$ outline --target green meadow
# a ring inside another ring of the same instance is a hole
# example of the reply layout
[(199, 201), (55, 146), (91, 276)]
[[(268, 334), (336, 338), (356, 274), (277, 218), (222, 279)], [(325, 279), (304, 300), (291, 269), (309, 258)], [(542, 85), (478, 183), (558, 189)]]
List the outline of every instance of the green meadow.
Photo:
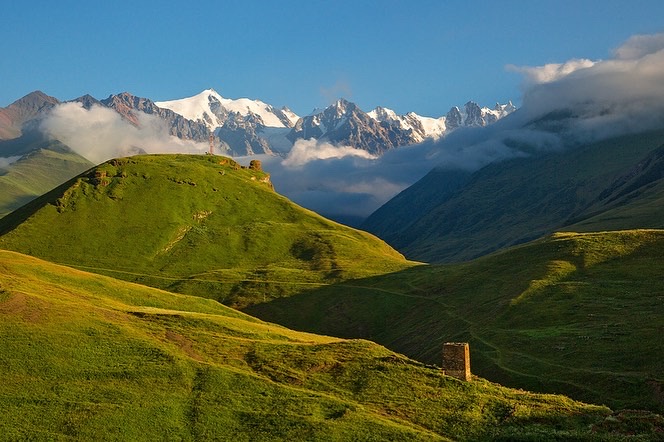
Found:
[(629, 440), (650, 440), (662, 418), (649, 413), (612, 413), (607, 407), (582, 404), (562, 396), (538, 394), (505, 388), (479, 378), (467, 383), (443, 375), (438, 368), (422, 364), (366, 340), (346, 340), (294, 331), (247, 316), (211, 300), (175, 294), (49, 263), (5, 250), (0, 253), (0, 377), (0, 433), (3, 440), (399, 440), (619, 440), (630, 432), (640, 435)]
[(617, 408), (647, 408), (661, 413), (664, 409), (664, 339), (664, 285), (661, 262), (664, 257), (664, 230), (635, 230), (631, 231), (591, 233), (558, 233), (541, 240), (461, 264), (421, 266), (386, 275), (345, 282), (338, 285), (319, 288), (297, 296), (251, 307), (245, 310), (250, 314), (294, 328), (338, 336), (370, 339), (425, 363), (439, 363), (442, 343), (446, 341), (469, 341), (472, 349), (472, 368), (475, 373), (505, 385), (537, 391), (564, 393), (574, 398)]
[(35, 150), (12, 164), (5, 170), (0, 169), (0, 218), (46, 192), (66, 181), (72, 177), (90, 168), (93, 164), (71, 151), (63, 145), (57, 142), (42, 142), (31, 145)]
[[(8, 440), (504, 440), (655, 440), (663, 434), (662, 399), (663, 372), (661, 263), (664, 233), (658, 230), (588, 233), (562, 233), (462, 264), (428, 265), (409, 261), (377, 237), (324, 219), (275, 193), (266, 173), (220, 156), (154, 155), (115, 159), (91, 169), (0, 219), (0, 410), (0, 435)], [(473, 382), (463, 382), (444, 375), (439, 367), (443, 342), (470, 341)]]
[(0, 248), (13, 250), (87, 270), (172, 291), (212, 298), (230, 306), (239, 307), (290, 295), (306, 289), (349, 279), (393, 272), (415, 265), (379, 239), (367, 233), (340, 225), (300, 207), (273, 191), (268, 175), (262, 171), (243, 168), (230, 158), (195, 155), (151, 155), (111, 160), (66, 183), (0, 220)]

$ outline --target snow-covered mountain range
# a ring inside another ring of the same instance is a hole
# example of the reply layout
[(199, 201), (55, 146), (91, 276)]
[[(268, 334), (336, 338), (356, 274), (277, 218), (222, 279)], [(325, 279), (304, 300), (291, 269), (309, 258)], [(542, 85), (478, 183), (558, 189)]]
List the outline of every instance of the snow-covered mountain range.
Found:
[(387, 108), (379, 107), (367, 113), (351, 102), (341, 99), (324, 109), (315, 111), (301, 118), (286, 107), (278, 109), (261, 101), (242, 98), (233, 100), (223, 97), (213, 89), (208, 89), (192, 97), (169, 101), (155, 102), (157, 106), (168, 109), (190, 120), (204, 124), (218, 138), (221, 148), (231, 154), (240, 155), (249, 155), (261, 153), (276, 154), (286, 154), (298, 139), (318, 139), (341, 145), (345, 145), (365, 150), (373, 154), (379, 154), (393, 148), (421, 142), (428, 138), (438, 139), (454, 128), (465, 126), (483, 126), (498, 120), (516, 109), (511, 102), (504, 105), (498, 104), (493, 108), (481, 107), (470, 100), (463, 108), (453, 107), (446, 115), (437, 118), (421, 116), (413, 112), (401, 115)]
[[(365, 150), (374, 155), (379, 155), (388, 150), (421, 142), (428, 138), (440, 138), (458, 127), (483, 126), (494, 122), (516, 110), (511, 102), (503, 105), (498, 104), (493, 108), (481, 107), (470, 100), (462, 108), (452, 107), (446, 115), (439, 117), (425, 117), (412, 112), (402, 115), (383, 107), (378, 107), (369, 112), (365, 112), (352, 102), (340, 99), (326, 108), (301, 117), (285, 107), (279, 109), (262, 101), (245, 98), (233, 99), (225, 98), (213, 89), (207, 89), (194, 96), (175, 100), (154, 102), (125, 92), (101, 100), (85, 95), (75, 100), (87, 109), (97, 105), (113, 109), (132, 125), (139, 127), (140, 113), (156, 116), (165, 122), (170, 134), (182, 139), (207, 142), (210, 134), (214, 134), (215, 150), (219, 153), (235, 156), (260, 154), (287, 155), (295, 142), (300, 139), (314, 139)], [(26, 100), (31, 101), (24, 98), (8, 108), (0, 110), (3, 117)], [(50, 97), (44, 113), (59, 103), (57, 99)], [(8, 134), (19, 129), (8, 126), (0, 128)], [(47, 96), (40, 93), (29, 94), (33, 102), (35, 97)]]

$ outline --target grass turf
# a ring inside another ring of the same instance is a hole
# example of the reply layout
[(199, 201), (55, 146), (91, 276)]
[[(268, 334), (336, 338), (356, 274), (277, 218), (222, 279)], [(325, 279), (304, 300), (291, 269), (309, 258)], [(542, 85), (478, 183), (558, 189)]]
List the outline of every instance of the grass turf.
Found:
[(653, 414), (617, 415), (602, 407), (582, 404), (561, 396), (536, 394), (504, 388), (478, 378), (468, 383), (444, 376), (441, 371), (392, 352), (366, 340), (346, 340), (297, 332), (244, 315), (210, 300), (169, 293), (52, 264), (12, 252), (0, 251), (0, 377), (0, 432), (6, 440), (155, 440), (507, 440), (616, 440), (633, 431), (643, 440), (656, 434), (661, 418)]

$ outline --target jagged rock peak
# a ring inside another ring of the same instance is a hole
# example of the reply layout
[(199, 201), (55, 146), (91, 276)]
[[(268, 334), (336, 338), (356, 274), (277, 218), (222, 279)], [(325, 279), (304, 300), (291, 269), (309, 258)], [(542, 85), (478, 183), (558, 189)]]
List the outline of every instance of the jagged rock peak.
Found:
[(6, 140), (19, 137), (28, 126), (34, 128), (39, 125), (38, 120), (42, 118), (49, 113), (51, 109), (61, 102), (57, 99), (37, 90), (30, 93), (15, 101), (5, 108), (0, 108), (0, 140)]
[(102, 103), (94, 97), (89, 94), (86, 94), (73, 100), (71, 101), (81, 103), (85, 109), (91, 109), (91, 107), (95, 105), (102, 106)]
[(36, 90), (15, 101), (8, 106), (7, 109), (14, 109), (23, 114), (35, 114), (46, 108), (53, 107), (61, 102), (59, 100), (42, 92), (43, 91)]
[(460, 110), (457, 106), (453, 106), (446, 115), (446, 125), (448, 129), (453, 129), (459, 127), (463, 125), (463, 117)]

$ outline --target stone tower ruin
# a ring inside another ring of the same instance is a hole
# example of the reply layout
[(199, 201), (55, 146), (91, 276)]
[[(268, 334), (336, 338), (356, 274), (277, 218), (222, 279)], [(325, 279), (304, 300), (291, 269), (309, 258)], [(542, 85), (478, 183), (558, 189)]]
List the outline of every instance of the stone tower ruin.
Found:
[(464, 381), (471, 381), (471, 375), (470, 364), (469, 343), (444, 343), (442, 355), (443, 359), (442, 368), (445, 374)]

